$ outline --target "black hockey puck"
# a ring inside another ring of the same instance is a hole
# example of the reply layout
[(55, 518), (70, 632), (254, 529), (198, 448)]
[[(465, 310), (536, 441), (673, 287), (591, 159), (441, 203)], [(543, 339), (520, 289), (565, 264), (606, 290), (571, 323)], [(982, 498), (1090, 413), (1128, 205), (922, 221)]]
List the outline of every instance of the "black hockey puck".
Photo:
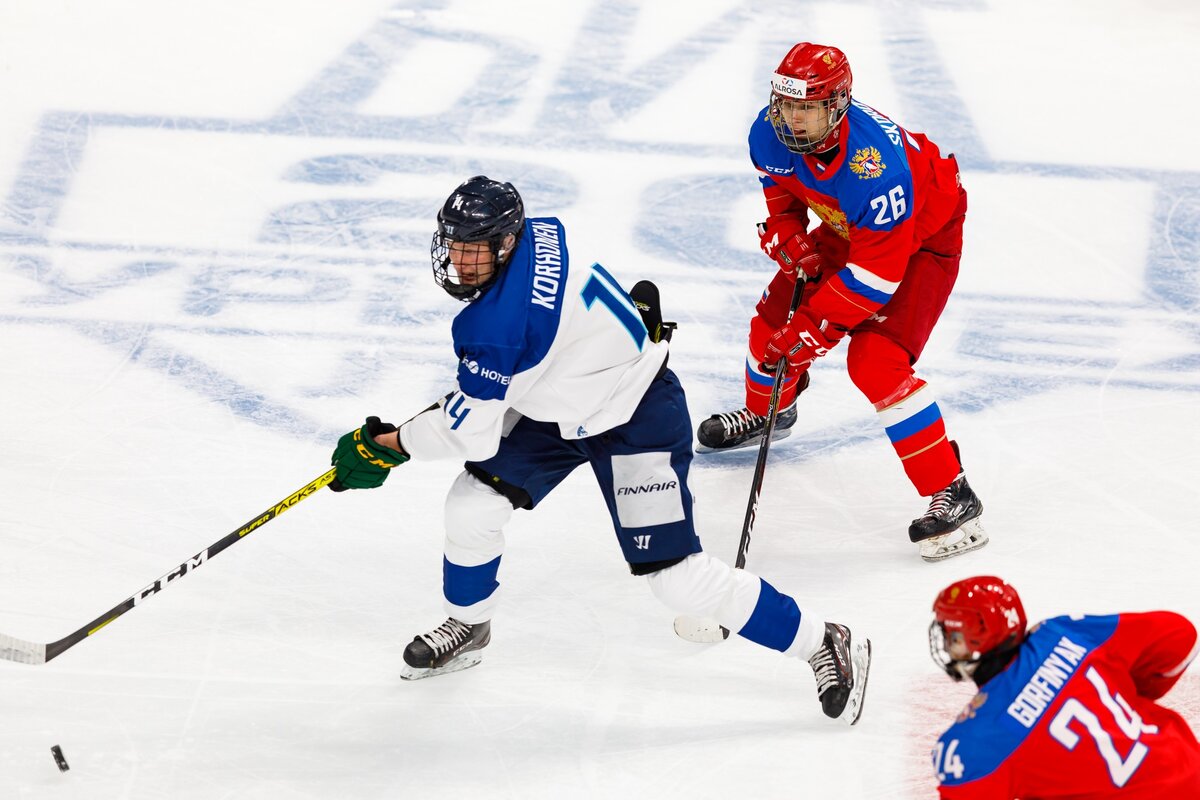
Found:
[(56, 764), (61, 772), (65, 772), (69, 770), (69, 766), (67, 762), (60, 746), (56, 745), (51, 748), (51, 752), (54, 758)]

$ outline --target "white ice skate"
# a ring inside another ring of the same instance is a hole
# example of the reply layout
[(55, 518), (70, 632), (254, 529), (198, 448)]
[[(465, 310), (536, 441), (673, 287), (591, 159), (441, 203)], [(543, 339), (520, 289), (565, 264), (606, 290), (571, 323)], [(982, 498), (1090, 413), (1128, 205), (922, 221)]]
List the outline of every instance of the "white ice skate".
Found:
[(965, 523), (952, 532), (920, 541), (918, 545), (921, 558), (928, 562), (938, 562), (983, 547), (988, 543), (989, 538), (980, 521), (977, 517)]

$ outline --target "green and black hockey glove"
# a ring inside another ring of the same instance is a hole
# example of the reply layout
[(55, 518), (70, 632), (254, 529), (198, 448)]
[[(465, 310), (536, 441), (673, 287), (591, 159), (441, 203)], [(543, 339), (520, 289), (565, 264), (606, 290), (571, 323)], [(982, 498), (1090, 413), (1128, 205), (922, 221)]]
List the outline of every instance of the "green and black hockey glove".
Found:
[(401, 450), (396, 450), (376, 444), (374, 436), (397, 431), (396, 426), (389, 423), (384, 423), (377, 417), (367, 417), (365, 425), (340, 437), (330, 462), (337, 468), (336, 478), (328, 485), (332, 491), (339, 492), (349, 489), (371, 489), (382, 485), (392, 468), (408, 461), (410, 456)]

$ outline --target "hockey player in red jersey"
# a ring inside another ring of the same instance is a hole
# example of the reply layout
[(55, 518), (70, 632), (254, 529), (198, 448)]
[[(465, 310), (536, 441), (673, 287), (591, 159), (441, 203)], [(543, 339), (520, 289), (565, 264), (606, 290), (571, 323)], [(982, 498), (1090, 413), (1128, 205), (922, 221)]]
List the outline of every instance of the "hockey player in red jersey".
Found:
[(1166, 611), (1095, 616), (1063, 616), (1046, 620), (1026, 632), (1026, 615), (1015, 589), (998, 577), (982, 576), (960, 580), (940, 592), (933, 605), (935, 618), (929, 629), (931, 655), (954, 680), (972, 679), (980, 691), (939, 739), (932, 757), (944, 800), (1006, 800), (1040, 798), (1159, 800), (1166, 798), (1200, 798), (1200, 745), (1183, 717), (1154, 701), (1168, 692), (1197, 654), (1197, 631), (1185, 617)]
[[(876, 110), (851, 99), (852, 74), (847, 59), (838, 48), (800, 42), (791, 49), (773, 76), (770, 102), (750, 128), (749, 149), (765, 193), (768, 217), (760, 227), (760, 246), (779, 268), (751, 321), (746, 372), (746, 407), (702, 421), (697, 436), (703, 451), (753, 444), (761, 436), (774, 377), (767, 366), (787, 357), (790, 367), (783, 391), (776, 430), (790, 428), (796, 421), (795, 396), (807, 387), (810, 364), (849, 336), (847, 362), (850, 379), (873, 405), (909, 479), (920, 494), (931, 498), (927, 513), (912, 522), (908, 532), (926, 560), (935, 561), (983, 546), (988, 540), (979, 523), (983, 505), (967, 483), (955, 445), (950, 441), (931, 387), (912, 369), (945, 305), (959, 269), (966, 202), (955, 161), (922, 134), (908, 132)], [(788, 322), (790, 301), (797, 278), (807, 280), (801, 304)], [(821, 224), (809, 234), (810, 212)]]

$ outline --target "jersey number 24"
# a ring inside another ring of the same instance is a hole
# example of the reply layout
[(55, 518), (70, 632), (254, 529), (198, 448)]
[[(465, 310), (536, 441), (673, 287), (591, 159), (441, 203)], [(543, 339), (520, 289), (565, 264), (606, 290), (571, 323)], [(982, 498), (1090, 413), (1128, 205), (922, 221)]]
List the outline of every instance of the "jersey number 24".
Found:
[(1049, 725), (1050, 735), (1068, 750), (1074, 750), (1081, 737), (1070, 727), (1077, 719), (1093, 740), (1108, 769), (1112, 781), (1117, 788), (1124, 786), (1142, 763), (1150, 748), (1140, 740), (1141, 734), (1157, 734), (1157, 726), (1144, 724), (1140, 717), (1119, 693), (1110, 693), (1106, 683), (1093, 666), (1084, 673), (1097, 692), (1100, 701), (1122, 733), (1134, 742), (1129, 752), (1123, 756), (1118, 751), (1112, 737), (1097, 715), (1076, 697), (1068, 698)]

